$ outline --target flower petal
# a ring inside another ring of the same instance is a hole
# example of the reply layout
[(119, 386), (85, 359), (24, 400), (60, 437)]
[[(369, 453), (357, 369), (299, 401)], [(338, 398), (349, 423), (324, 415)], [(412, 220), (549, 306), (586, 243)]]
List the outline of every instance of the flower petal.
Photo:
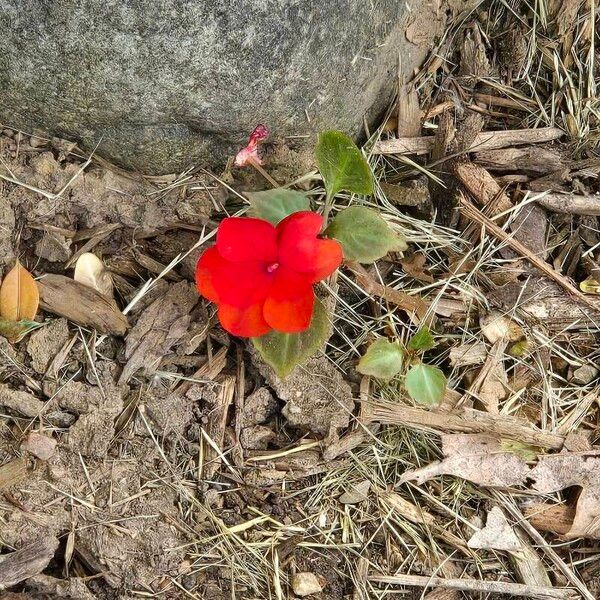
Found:
[(196, 273), (196, 283), (201, 294), (208, 299), (218, 303), (222, 302), (241, 308), (264, 301), (272, 284), (273, 276), (268, 273), (264, 263), (257, 261), (231, 262), (224, 259), (220, 254), (215, 246), (205, 251), (198, 262)]
[(316, 237), (320, 231), (323, 220), (321, 216), (316, 213), (308, 211), (300, 211), (285, 218), (277, 227), (279, 246), (279, 260), (282, 265), (301, 273), (307, 273), (312, 283), (328, 277), (342, 263), (342, 247), (336, 240), (322, 240)]
[(312, 268), (302, 271), (310, 276), (312, 284), (326, 278), (334, 272), (341, 264), (343, 257), (342, 246), (337, 240), (329, 239), (318, 239), (316, 245), (316, 251), (312, 261)]
[(268, 333), (271, 329), (270, 325), (266, 322), (263, 316), (263, 307), (262, 303), (257, 303), (244, 308), (240, 308), (226, 304), (219, 304), (218, 316), (222, 326), (225, 330), (234, 335), (241, 337), (257, 337)]
[(270, 223), (261, 219), (231, 217), (223, 220), (219, 226), (217, 233), (217, 247), (222, 257), (229, 261), (237, 262), (242, 261), (254, 261), (273, 262), (277, 260), (277, 234), (274, 226)]
[(216, 246), (212, 246), (205, 251), (200, 257), (196, 265), (195, 278), (197, 288), (200, 294), (212, 302), (219, 302), (219, 297), (213, 283), (213, 273), (219, 269), (224, 261), (217, 250)]
[(280, 267), (276, 272), (273, 284), (265, 301), (263, 310), (264, 318), (270, 326), (280, 332), (293, 333), (304, 331), (310, 326), (314, 305), (314, 292), (310, 280), (302, 275), (284, 267)]

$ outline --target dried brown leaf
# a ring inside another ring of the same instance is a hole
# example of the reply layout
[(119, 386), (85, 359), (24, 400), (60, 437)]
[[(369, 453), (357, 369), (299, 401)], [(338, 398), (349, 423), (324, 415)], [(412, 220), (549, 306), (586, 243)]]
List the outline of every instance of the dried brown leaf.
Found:
[(14, 322), (24, 320), (34, 320), (39, 304), (39, 293), (37, 284), (29, 272), (18, 261), (5, 278), (0, 288), (0, 314), (5, 320)]
[(474, 533), (468, 542), (468, 546), (475, 549), (494, 550), (513, 552), (519, 551), (522, 547), (521, 542), (508, 522), (503, 512), (499, 507), (495, 506), (490, 511), (487, 516), (487, 521), (485, 527)]
[(565, 535), (569, 539), (584, 537), (600, 539), (600, 451), (577, 453), (563, 453), (555, 455), (541, 457), (538, 463), (531, 471), (529, 477), (534, 480), (533, 489), (543, 493), (554, 493), (574, 486), (581, 487), (581, 492), (577, 501), (575, 517), (572, 525)]
[(492, 436), (484, 434), (445, 434), (441, 436), (443, 453), (446, 458), (421, 468), (405, 472), (402, 481), (416, 481), (419, 485), (438, 475), (453, 475), (470, 481), (476, 484), (488, 487), (508, 487), (522, 485), (526, 480), (529, 470), (525, 462), (514, 454), (504, 450), (500, 440)]

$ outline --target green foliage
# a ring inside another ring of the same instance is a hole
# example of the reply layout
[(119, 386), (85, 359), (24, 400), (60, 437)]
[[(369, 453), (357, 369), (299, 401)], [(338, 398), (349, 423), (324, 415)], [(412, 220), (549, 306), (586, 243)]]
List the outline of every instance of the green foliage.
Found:
[(251, 205), (248, 215), (269, 221), (275, 226), (287, 216), (296, 212), (310, 210), (310, 202), (306, 195), (297, 191), (281, 188), (263, 191), (246, 193)]
[(419, 352), (423, 352), (429, 350), (433, 348), (437, 345), (431, 333), (427, 327), (421, 327), (410, 340), (408, 343), (408, 349)]
[(370, 168), (359, 149), (350, 137), (340, 131), (329, 131), (320, 134), (315, 152), (316, 163), (323, 178), (327, 194), (327, 199), (331, 199), (339, 192), (343, 190), (358, 194), (368, 195), (373, 193), (373, 176)]
[(328, 338), (330, 330), (327, 313), (322, 303), (316, 298), (312, 319), (309, 328), (303, 332), (291, 334), (272, 331), (260, 337), (252, 338), (252, 342), (264, 360), (274, 369), (278, 376), (282, 378), (289, 374), (298, 365), (304, 362), (319, 350)]
[(384, 256), (391, 250), (405, 250), (407, 246), (405, 240), (390, 228), (386, 221), (376, 212), (363, 206), (351, 206), (338, 213), (326, 230), (327, 235), (336, 239), (343, 245), (344, 259), (364, 263), (371, 263)]
[(404, 354), (403, 350), (399, 344), (388, 340), (384, 338), (380, 338), (371, 344), (364, 355), (360, 360), (356, 369), (362, 374), (376, 377), (383, 380), (389, 380), (399, 373), (403, 365)]
[(445, 375), (439, 368), (420, 363), (411, 367), (405, 378), (405, 386), (408, 393), (413, 400), (419, 404), (434, 406), (438, 405), (443, 399), (447, 383)]

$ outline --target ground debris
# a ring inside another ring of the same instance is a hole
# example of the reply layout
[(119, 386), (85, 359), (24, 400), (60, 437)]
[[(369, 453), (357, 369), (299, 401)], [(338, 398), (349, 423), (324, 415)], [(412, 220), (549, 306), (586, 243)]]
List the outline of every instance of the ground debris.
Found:
[(0, 556), (0, 590), (4, 590), (40, 573), (48, 564), (53, 557), (58, 547), (58, 539), (51, 537), (47, 537), (26, 545), (14, 552)]
[(499, 507), (495, 506), (487, 513), (487, 521), (485, 527), (473, 534), (468, 542), (468, 546), (475, 549), (498, 550), (509, 552), (517, 552), (522, 548), (522, 544), (510, 525), (509, 524), (503, 512)]
[(37, 458), (47, 461), (53, 456), (56, 448), (57, 441), (51, 437), (34, 432), (30, 432), (26, 439), (22, 444), (22, 449), (25, 450)]
[(158, 367), (161, 360), (178, 341), (185, 335), (191, 320), (190, 313), (198, 300), (198, 294), (194, 286), (188, 282), (183, 281), (170, 286), (166, 293), (154, 301), (142, 314), (126, 338), (125, 356), (127, 360), (118, 383), (125, 383), (140, 369), (147, 375), (153, 374)]
[(500, 441), (495, 437), (483, 434), (445, 434), (441, 436), (442, 448), (445, 458), (440, 462), (435, 462), (425, 467), (405, 472), (402, 477), (403, 481), (409, 481), (414, 480), (421, 484), (432, 478), (443, 474), (461, 477), (479, 485), (491, 487), (508, 487), (521, 485), (525, 483), (529, 470), (524, 461), (513, 453), (505, 449)]
[(339, 371), (324, 357), (313, 357), (304, 366), (296, 368), (287, 378), (281, 379), (253, 352), (254, 359), (265, 378), (278, 397), (287, 403), (281, 412), (290, 426), (307, 430), (320, 435), (328, 435), (340, 428), (348, 426), (354, 406), (351, 388), (343, 379)]
[(27, 342), (27, 349), (32, 361), (32, 366), (35, 371), (39, 373), (45, 373), (54, 358), (69, 339), (70, 335), (67, 320), (63, 318), (55, 320), (44, 327), (32, 333)]

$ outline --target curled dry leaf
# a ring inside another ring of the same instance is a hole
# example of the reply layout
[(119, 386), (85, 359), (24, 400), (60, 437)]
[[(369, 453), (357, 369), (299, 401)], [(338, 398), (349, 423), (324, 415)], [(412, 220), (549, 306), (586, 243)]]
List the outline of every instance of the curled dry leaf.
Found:
[(87, 252), (81, 255), (76, 262), (74, 274), (74, 280), (94, 289), (105, 296), (113, 297), (113, 284), (112, 279), (105, 267), (104, 263), (93, 253)]
[(37, 284), (30, 273), (17, 261), (14, 267), (6, 276), (0, 288), (0, 314), (3, 319), (14, 322), (25, 320), (33, 320), (37, 312), (39, 304), (39, 293)]
[(529, 477), (534, 480), (533, 488), (542, 493), (553, 493), (575, 486), (582, 488), (577, 502), (575, 516), (571, 527), (564, 536), (570, 539), (581, 537), (600, 539), (600, 451), (576, 453), (562, 453), (555, 455), (541, 457), (537, 465), (531, 470)]
[(441, 437), (444, 460), (434, 462), (422, 468), (404, 472), (402, 478), (403, 482), (414, 480), (421, 484), (436, 476), (443, 475), (451, 475), (461, 477), (476, 484), (489, 487), (510, 487), (524, 484), (529, 472), (527, 465), (521, 458), (503, 448), (501, 441), (492, 436), (484, 434), (445, 434)]
[(498, 311), (491, 311), (482, 317), (480, 321), (481, 331), (488, 341), (493, 344), (499, 341), (503, 341), (516, 342), (524, 337), (523, 329), (515, 322)]

